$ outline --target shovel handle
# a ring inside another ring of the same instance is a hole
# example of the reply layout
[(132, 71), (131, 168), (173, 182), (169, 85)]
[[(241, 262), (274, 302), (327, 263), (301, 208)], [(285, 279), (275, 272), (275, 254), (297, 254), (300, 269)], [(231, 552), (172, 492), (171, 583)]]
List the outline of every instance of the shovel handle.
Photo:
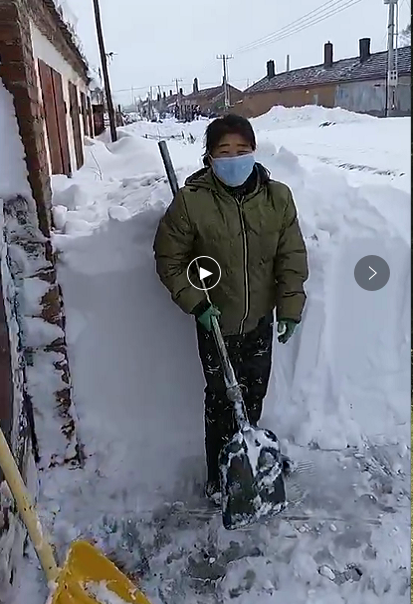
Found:
[(248, 423), (244, 402), (240, 386), (236, 378), (234, 370), (229, 358), (228, 352), (219, 326), (218, 320), (216, 316), (212, 316), (211, 319), (212, 327), (212, 331), (216, 344), (220, 359), (227, 391), (227, 398), (233, 403), (236, 422), (241, 431)]
[(48, 582), (53, 581), (57, 578), (59, 572), (51, 546), (43, 534), (41, 525), (30, 496), (18, 468), (3, 432), (0, 427), (0, 466), (10, 490), (14, 498), (20, 515), (25, 525), (46, 576)]

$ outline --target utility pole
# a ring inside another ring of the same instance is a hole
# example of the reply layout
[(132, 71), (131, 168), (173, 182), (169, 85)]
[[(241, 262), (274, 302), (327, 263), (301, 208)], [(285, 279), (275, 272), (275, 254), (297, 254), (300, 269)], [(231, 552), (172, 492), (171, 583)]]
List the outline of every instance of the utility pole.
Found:
[(177, 102), (178, 106), (179, 114), (179, 119), (182, 119), (182, 101), (179, 88), (179, 83), (180, 83), (184, 80), (176, 78), (174, 81), (176, 85)]
[(227, 61), (234, 56), (222, 54), (224, 55), (217, 55), (217, 59), (222, 60), (223, 64), (223, 79), (224, 97), (224, 101), (225, 109), (228, 109), (230, 106), (230, 97), (228, 83), (228, 74)]
[(151, 121), (152, 117), (153, 117), (152, 102), (153, 95), (152, 90), (152, 86), (150, 86), (150, 90), (148, 96), (148, 121)]
[(290, 56), (288, 53), (286, 56), (286, 72), (289, 72), (290, 70)]
[(384, 4), (389, 6), (388, 19), (388, 30), (387, 41), (388, 59), (387, 68), (386, 91), (386, 116), (390, 116), (393, 115), (396, 104), (396, 94), (398, 81), (397, 64), (397, 53), (395, 50), (395, 21), (396, 13), (398, 10), (398, 0), (384, 0)]
[(95, 14), (96, 28), (99, 48), (101, 60), (104, 84), (107, 104), (109, 118), (111, 137), (112, 142), (116, 142), (117, 138), (115, 113), (111, 91), (107, 61), (107, 57), (105, 52), (105, 48), (100, 11), (99, 0), (93, 0), (94, 12)]

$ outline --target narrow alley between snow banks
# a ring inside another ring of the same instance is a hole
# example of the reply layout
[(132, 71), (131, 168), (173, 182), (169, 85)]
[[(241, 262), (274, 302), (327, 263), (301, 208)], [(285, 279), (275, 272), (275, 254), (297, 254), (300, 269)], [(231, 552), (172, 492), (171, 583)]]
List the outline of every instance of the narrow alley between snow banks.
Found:
[[(258, 604), (408, 604), (410, 596), (410, 219), (409, 118), (384, 120), (309, 106), (301, 109), (276, 109), (253, 122), (259, 141), (258, 158), (271, 170), (272, 178), (288, 183), (294, 193), (309, 254), (308, 302), (302, 324), (291, 342), (284, 347), (275, 342), (273, 376), (262, 423), (275, 431), (291, 458), (308, 463), (308, 472), (298, 474), (291, 485), (292, 506), (280, 517), (245, 531), (225, 532), (218, 516), (205, 513), (200, 501), (204, 475), (203, 428), (203, 379), (197, 354), (193, 321), (172, 304), (155, 273), (152, 246), (156, 225), (172, 199), (155, 139), (166, 137), (180, 183), (200, 165), (205, 120), (182, 126), (170, 120), (160, 124), (140, 123), (120, 129), (118, 142), (90, 141), (85, 165), (72, 179), (54, 177), (54, 217), (58, 230), (54, 237), (67, 314), (67, 330), (76, 406), (87, 459), (85, 470), (48, 469), (41, 478), (41, 512), (61, 556), (72, 539), (81, 536), (92, 539), (126, 571), (138, 579), (153, 604), (253, 603)], [(371, 253), (384, 257), (391, 269), (388, 285), (375, 293), (360, 289), (353, 276), (357, 260)], [(22, 568), (13, 604), (44, 604), (47, 592), (33, 555)], [(42, 441), (42, 421), (38, 420), (39, 437)]]

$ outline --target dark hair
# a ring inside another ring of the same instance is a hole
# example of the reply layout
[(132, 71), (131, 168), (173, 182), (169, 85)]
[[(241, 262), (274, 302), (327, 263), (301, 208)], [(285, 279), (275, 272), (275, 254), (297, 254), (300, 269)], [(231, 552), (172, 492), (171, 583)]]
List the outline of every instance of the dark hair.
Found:
[(224, 136), (228, 134), (237, 134), (243, 137), (250, 145), (254, 152), (256, 149), (256, 140), (254, 131), (250, 123), (246, 118), (233, 114), (228, 114), (213, 121), (208, 125), (205, 136), (205, 153), (203, 157), (203, 162), (205, 166), (209, 165), (209, 157), (217, 147)]

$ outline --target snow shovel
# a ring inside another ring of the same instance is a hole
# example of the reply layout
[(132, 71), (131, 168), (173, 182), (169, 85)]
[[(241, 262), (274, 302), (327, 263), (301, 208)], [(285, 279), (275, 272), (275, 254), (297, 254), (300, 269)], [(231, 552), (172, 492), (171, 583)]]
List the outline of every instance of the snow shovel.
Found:
[[(228, 398), (233, 404), (237, 432), (221, 451), (219, 461), (222, 497), (222, 517), (224, 527), (229, 530), (244, 527), (257, 521), (261, 518), (277, 514), (284, 510), (287, 505), (283, 471), (285, 468), (277, 437), (273, 432), (249, 425), (241, 390), (234, 373), (216, 317), (212, 317), (212, 329), (223, 371)], [(172, 193), (175, 195), (178, 190), (178, 184), (166, 141), (162, 141), (158, 143)], [(197, 266), (199, 278), (208, 301), (211, 302), (208, 291), (200, 275), (199, 265)]]
[(116, 602), (124, 604), (150, 604), (149, 600), (138, 590), (136, 586), (93, 546), (85, 541), (76, 541), (71, 544), (63, 568), (58, 568), (51, 545), (47, 540), (43, 532), (39, 519), (2, 430), (0, 428), (0, 467), (11, 492), (15, 500), (18, 510), (30, 536), (49, 585), (51, 592), (46, 604), (108, 604), (108, 602)]
[[(252, 426), (248, 421), (242, 392), (229, 358), (219, 326), (217, 318), (212, 316), (212, 331), (220, 358), (225, 381), (227, 398), (233, 403), (234, 415), (237, 431), (230, 441), (223, 447), (219, 457), (219, 465), (222, 499), (222, 517), (224, 527), (229, 530), (245, 527), (263, 518), (278, 514), (286, 508), (287, 504), (283, 470), (284, 463), (277, 437), (272, 431)], [(207, 290), (204, 291), (209, 299)]]

